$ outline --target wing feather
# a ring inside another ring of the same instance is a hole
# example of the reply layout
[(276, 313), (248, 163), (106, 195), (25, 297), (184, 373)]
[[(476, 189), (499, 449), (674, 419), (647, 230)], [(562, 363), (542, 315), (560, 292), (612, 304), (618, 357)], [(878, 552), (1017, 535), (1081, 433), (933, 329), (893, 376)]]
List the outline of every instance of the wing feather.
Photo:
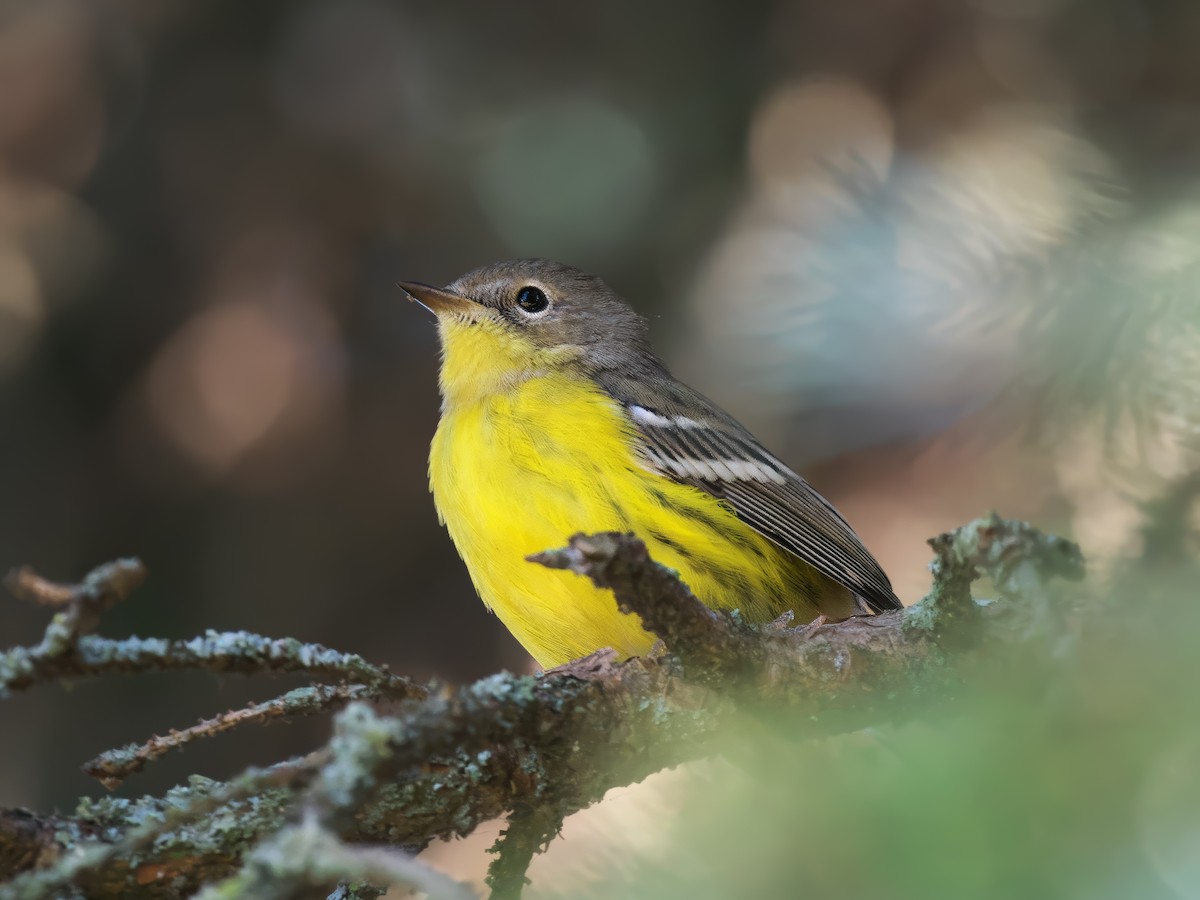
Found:
[(901, 608), (887, 577), (844, 518), (809, 483), (765, 449), (747, 430), (705, 398), (671, 379), (673, 394), (654, 403), (638, 400), (638, 383), (632, 379), (614, 376), (599, 379), (612, 397), (623, 405), (644, 443), (644, 462), (665, 476), (696, 487), (726, 501), (740, 519), (767, 538), (857, 594), (875, 612)]

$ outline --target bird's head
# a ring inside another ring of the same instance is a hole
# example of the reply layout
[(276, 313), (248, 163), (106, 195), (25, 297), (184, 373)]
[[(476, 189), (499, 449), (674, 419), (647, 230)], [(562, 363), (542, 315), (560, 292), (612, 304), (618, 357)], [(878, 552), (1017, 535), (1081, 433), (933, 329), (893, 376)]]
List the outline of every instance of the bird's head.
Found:
[(467, 273), (443, 289), (409, 281), (399, 284), (408, 295), (437, 316), (443, 349), (442, 388), (448, 401), (454, 393), (487, 394), (517, 384), (537, 374), (563, 367), (578, 367), (588, 372), (620, 367), (637, 368), (640, 361), (653, 356), (647, 343), (645, 322), (599, 278), (568, 266), (542, 259), (523, 259), (490, 265)]

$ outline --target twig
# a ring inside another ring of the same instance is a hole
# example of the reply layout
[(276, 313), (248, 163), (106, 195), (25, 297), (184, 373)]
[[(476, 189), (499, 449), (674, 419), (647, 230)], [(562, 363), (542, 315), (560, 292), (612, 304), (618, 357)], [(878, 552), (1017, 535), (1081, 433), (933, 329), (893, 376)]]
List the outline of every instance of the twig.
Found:
[(81, 637), (71, 655), (46, 658), (37, 656), (37, 648), (14, 648), (0, 654), (0, 695), (57, 678), (183, 670), (207, 670), (215, 672), (244, 674), (302, 672), (321, 679), (345, 680), (377, 688), (383, 695), (398, 699), (423, 697), (427, 689), (407, 678), (370, 663), (357, 654), (339, 652), (317, 644), (306, 644), (291, 638), (275, 639), (247, 632), (209, 632), (189, 640), (144, 639), (140, 638), (111, 639), (94, 636)]
[(554, 569), (566, 569), (590, 578), (598, 587), (612, 589), (621, 612), (638, 614), (646, 628), (663, 640), (669, 651), (678, 657), (693, 677), (707, 684), (728, 684), (730, 676), (751, 668), (761, 653), (761, 636), (746, 630), (738, 630), (730, 618), (705, 606), (673, 572), (651, 560), (644, 543), (633, 535), (610, 532), (591, 535), (577, 534), (571, 537), (567, 548), (534, 554), (528, 559)]
[(82, 636), (94, 630), (102, 613), (125, 598), (145, 580), (146, 570), (138, 559), (122, 559), (97, 567), (77, 585), (63, 585), (42, 578), (27, 567), (13, 571), (5, 578), (5, 585), (14, 596), (43, 605), (66, 608), (54, 615), (38, 645), (31, 648), (17, 648), (0, 655), (0, 699), (5, 698), (13, 686), (50, 677), (55, 670), (72, 665)]
[(489, 866), (486, 880), (491, 889), (490, 900), (518, 900), (529, 881), (526, 874), (534, 856), (546, 849), (550, 841), (559, 834), (564, 818), (548, 804), (520, 804), (511, 813), (505, 829), (489, 851), (497, 855)]
[[(934, 576), (933, 586), (922, 602), (907, 611), (905, 627), (910, 630), (923, 630), (937, 635), (940, 642), (948, 648), (969, 648), (977, 643), (982, 633), (982, 613), (970, 594), (970, 585), (981, 573), (988, 575), (1003, 594), (1016, 597), (1025, 595), (1056, 578), (1079, 581), (1085, 574), (1083, 555), (1077, 544), (1054, 535), (1047, 535), (1025, 522), (1003, 519), (993, 512), (989, 517), (978, 519), (927, 541), (937, 554), (930, 566)], [(1037, 608), (1034, 613), (1040, 616), (1043, 611)]]
[[(315, 775), (323, 758), (318, 755), (275, 765), (266, 769), (251, 768), (235, 779), (206, 794), (201, 794), (182, 805), (165, 807), (160, 815), (129, 831), (118, 840), (110, 843), (100, 842), (76, 846), (71, 854), (64, 856), (51, 868), (22, 874), (0, 887), (0, 900), (35, 900), (58, 896), (60, 891), (77, 885), (87, 876), (118, 860), (131, 860), (155, 843), (156, 839), (175, 828), (271, 787), (284, 785), (294, 787)], [(143, 882), (156, 876), (142, 872), (137, 879)], [(162, 871), (171, 872), (169, 861)]]
[(67, 606), (54, 616), (38, 646), (13, 648), (0, 654), (0, 700), (14, 691), (58, 678), (183, 669), (204, 669), (224, 673), (303, 672), (322, 678), (343, 680), (373, 688), (381, 695), (400, 700), (425, 697), (426, 689), (407, 678), (394, 675), (384, 666), (374, 666), (358, 655), (334, 651), (317, 644), (306, 644), (293, 639), (273, 639), (246, 632), (206, 632), (203, 636), (187, 640), (139, 639), (112, 640), (89, 635), (98, 623), (100, 614), (127, 596), (146, 579), (146, 570), (138, 559), (123, 559), (97, 567), (79, 585), (62, 585), (43, 578), (27, 567), (12, 571), (4, 582), (14, 595), (44, 605)]
[(147, 573), (142, 562), (134, 557), (106, 563), (94, 569), (79, 584), (69, 585), (51, 581), (40, 576), (27, 566), (10, 572), (5, 579), (5, 586), (16, 597), (43, 605), (56, 606), (67, 606), (72, 603), (90, 604), (104, 611), (129, 596), (145, 579)]
[(148, 763), (195, 740), (212, 736), (250, 722), (264, 724), (276, 719), (310, 715), (336, 708), (352, 701), (377, 699), (381, 694), (376, 688), (360, 685), (313, 685), (297, 688), (271, 700), (220, 714), (183, 730), (171, 730), (166, 736), (155, 736), (146, 742), (104, 752), (81, 766), (85, 773), (96, 778), (110, 790), (120, 785), (124, 779), (143, 770)]
[(352, 822), (355, 813), (378, 786), (378, 775), (393, 754), (393, 747), (398, 742), (402, 724), (399, 720), (380, 717), (366, 704), (356, 703), (348, 706), (335, 717), (333, 735), (328, 745), (329, 756), (306, 798), (308, 808), (320, 817), (322, 824), (342, 830)]
[(474, 900), (474, 894), (463, 885), (406, 854), (390, 849), (348, 846), (319, 824), (315, 816), (309, 815), (298, 825), (283, 829), (253, 852), (239, 873), (200, 892), (196, 900), (234, 900), (239, 897), (260, 900), (286, 900), (307, 895), (307, 889), (326, 886), (345, 879), (359, 879), (382, 885), (404, 885), (425, 893), (432, 900)]
[(4, 579), (4, 586), (14, 597), (41, 605), (58, 607), (67, 605), (77, 594), (78, 585), (68, 585), (51, 581), (40, 576), (31, 567), (23, 566), (9, 572)]

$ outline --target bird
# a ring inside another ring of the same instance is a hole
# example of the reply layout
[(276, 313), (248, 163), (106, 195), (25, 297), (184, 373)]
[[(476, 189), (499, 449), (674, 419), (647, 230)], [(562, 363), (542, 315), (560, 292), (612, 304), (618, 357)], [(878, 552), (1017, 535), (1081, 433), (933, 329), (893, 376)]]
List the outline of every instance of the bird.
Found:
[(622, 659), (647, 654), (656, 641), (635, 615), (620, 612), (611, 593), (576, 575), (535, 565), (526, 557), (563, 545), (574, 532), (631, 532), (644, 542), (652, 558), (675, 571), (696, 597), (712, 609), (738, 612), (749, 623), (769, 623), (790, 612), (797, 623), (873, 614), (902, 608), (885, 573), (838, 510), (719, 406), (673, 377), (649, 344), (646, 321), (597, 276), (546, 259), (518, 259), (477, 268), (442, 288), (418, 282), (399, 282), (407, 295), (436, 316), (441, 348), (439, 383), (442, 412), (430, 448), (429, 483), (440, 522), (447, 530), (481, 598), (541, 667), (549, 669), (609, 647)]

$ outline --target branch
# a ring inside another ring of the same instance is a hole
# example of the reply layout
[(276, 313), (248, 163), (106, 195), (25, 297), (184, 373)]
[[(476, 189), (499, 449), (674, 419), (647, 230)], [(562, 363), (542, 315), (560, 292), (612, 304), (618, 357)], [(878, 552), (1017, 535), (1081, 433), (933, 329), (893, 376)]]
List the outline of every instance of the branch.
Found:
[[(124, 896), (136, 887), (144, 887), (192, 867), (192, 859), (167, 857), (155, 860), (153, 850), (163, 843), (160, 839), (206, 816), (281, 785), (298, 786), (316, 771), (315, 760), (306, 759), (281, 764), (265, 769), (251, 768), (233, 780), (207, 791), (188, 792), (147, 808), (138, 809), (114, 828), (114, 822), (88, 816), (88, 801), (82, 801), (78, 820), (54, 820), (53, 842), (41, 845), (41, 857), (56, 862), (45, 870), (27, 872), (0, 886), (0, 900), (21, 900), (59, 896), (68, 887), (82, 887), (88, 895)], [(187, 848), (193, 854), (202, 851), (202, 843)], [(28, 835), (33, 829), (32, 823), (25, 822), (24, 834)], [(9, 822), (12, 811), (6, 811), (0, 821)], [(9, 846), (1, 856), (6, 857), (15, 849)], [(63, 842), (70, 838), (70, 854)], [(10, 829), (0, 826), (0, 836)], [(52, 823), (42, 822), (42, 829)]]
[[(613, 785), (633, 783), (665, 767), (703, 755), (706, 739), (733, 705), (706, 699), (705, 692), (680, 682), (663, 661), (635, 660), (620, 665), (606, 652), (540, 677), (500, 675), (463, 689), (453, 703), (503, 717), (541, 695), (569, 717), (561, 729), (540, 729), (530, 716), (530, 738), (478, 750), (456, 749), (437, 760), (424, 761), (402, 781), (384, 782), (381, 770), (362, 772), (345, 763), (321, 774), (334, 807), (363, 794), (371, 796), (338, 832), (345, 841), (384, 842), (416, 851), (435, 837), (466, 834), (523, 801), (554, 804), (563, 809), (582, 808), (601, 798)], [(42, 819), (12, 836), (18, 843), (0, 847), (0, 858), (56, 859), (66, 848), (108, 846), (104, 856), (90, 857), (88, 866), (32, 875), (42, 892), (0, 893), (0, 898), (54, 896), (48, 887), (71, 883), (95, 897), (174, 897), (229, 874), (264, 834), (280, 828), (295, 805), (313, 800), (303, 790), (331, 760), (329, 755), (272, 780), (270, 789), (257, 789), (249, 800), (236, 786), (197, 779), (164, 797), (130, 801), (112, 797), (83, 804), (74, 817)], [(405, 728), (429, 710), (381, 721), (366, 707), (355, 703), (337, 716), (338, 739), (362, 746), (383, 735), (403, 749)], [(137, 866), (118, 865), (137, 845)], [(130, 833), (143, 835), (132, 843), (112, 844)], [(346, 791), (337, 792), (338, 772), (346, 773)], [(154, 823), (152, 834), (136, 831), (145, 822)], [(433, 741), (442, 746), (453, 745), (449, 737)]]
[(120, 785), (125, 778), (143, 770), (148, 763), (195, 740), (212, 736), (250, 722), (265, 724), (276, 719), (310, 715), (342, 706), (351, 701), (380, 699), (381, 692), (366, 685), (314, 685), (295, 689), (271, 700), (220, 714), (181, 731), (172, 729), (166, 736), (154, 736), (148, 741), (105, 752), (84, 764), (81, 770), (99, 780), (110, 791)]
[(288, 900), (310, 895), (307, 889), (326, 887), (344, 879), (352, 878), (388, 885), (404, 885), (424, 893), (432, 900), (473, 900), (474, 896), (466, 887), (404, 853), (386, 849), (348, 846), (318, 824), (315, 817), (308, 816), (301, 825), (285, 828), (254, 850), (239, 873), (202, 891), (196, 900)]
[(521, 897), (525, 885), (529, 883), (526, 873), (533, 857), (544, 850), (561, 831), (563, 817), (551, 808), (542, 805), (520, 804), (512, 812), (505, 828), (489, 851), (498, 855), (489, 866), (486, 880), (491, 889), (491, 900), (516, 900)]
[(982, 636), (983, 622), (980, 606), (971, 599), (970, 584), (982, 574), (988, 576), (1004, 597), (1031, 600), (1029, 614), (1043, 620), (1047, 612), (1041, 588), (1057, 577), (1076, 582), (1085, 576), (1085, 563), (1079, 546), (1054, 535), (1044, 534), (1025, 522), (1001, 519), (994, 511), (989, 517), (979, 519), (928, 540), (936, 555), (930, 567), (935, 579), (930, 592), (920, 603), (906, 611), (906, 628), (934, 633), (946, 646), (967, 648), (977, 643)]
[(694, 678), (708, 684), (721, 684), (730, 676), (753, 667), (760, 650), (760, 636), (747, 629), (736, 629), (733, 619), (704, 605), (672, 571), (651, 561), (645, 545), (633, 535), (612, 532), (592, 535), (577, 534), (572, 537), (567, 548), (532, 555), (528, 559), (554, 569), (566, 569), (590, 578), (598, 587), (612, 589), (621, 612), (638, 614), (646, 628), (663, 640)]
[[(32, 874), (38, 889), (0, 896), (50, 897), (45, 885), (77, 885), (96, 897), (173, 897), (234, 872), (265, 834), (277, 832), (298, 809), (346, 842), (383, 842), (415, 852), (435, 837), (469, 833), (478, 824), (513, 810), (536, 811), (545, 829), (520, 834), (499, 874), (505, 886), (524, 878), (522, 858), (563, 817), (600, 799), (608, 790), (712, 751), (710, 740), (746, 706), (787, 710), (787, 722), (812, 734), (834, 733), (901, 718), (912, 713), (904, 698), (954, 694), (973, 650), (996, 641), (1022, 642), (1026, 635), (1003, 628), (990, 614), (976, 623), (986, 640), (963, 642), (955, 626), (975, 605), (961, 583), (983, 570), (1015, 592), (996, 606), (1020, 606), (1027, 575), (1079, 574), (1075, 547), (1046, 538), (1022, 524), (993, 519), (969, 525), (939, 543), (930, 607), (790, 630), (776, 625), (756, 630), (702, 608), (669, 571), (652, 562), (639, 542), (626, 536), (576, 537), (561, 559), (613, 589), (620, 605), (634, 611), (667, 642), (671, 655), (617, 662), (609, 650), (537, 676), (496, 675), (451, 692), (405, 702), (396, 716), (379, 716), (356, 702), (338, 714), (330, 747), (250, 795), (201, 779), (161, 799), (108, 800), (85, 804), (72, 819), (36, 819), (0, 812), (0, 860), (47, 863), (68, 848), (98, 853), (81, 871), (70, 854), (47, 872)], [(736, 692), (695, 669), (704, 660), (736, 676)], [(153, 819), (153, 839), (142, 829)]]
[[(27, 566), (13, 571), (5, 578), (5, 586), (15, 597), (43, 605), (65, 607), (88, 607), (101, 613), (127, 597), (144, 581), (147, 573), (142, 562), (134, 557), (103, 564), (92, 571), (78, 585), (67, 585), (51, 581), (40, 576)], [(81, 627), (76, 631), (86, 630)]]
[(146, 570), (138, 559), (123, 559), (97, 567), (77, 585), (64, 585), (42, 578), (27, 567), (10, 572), (3, 583), (14, 596), (43, 605), (66, 608), (54, 615), (39, 644), (32, 648), (17, 648), (0, 656), (0, 699), (5, 698), (12, 689), (50, 678), (61, 667), (71, 665), (81, 636), (95, 630), (102, 613), (125, 598), (145, 580)]
[(301, 672), (328, 679), (342, 679), (373, 688), (381, 695), (400, 700), (426, 696), (428, 690), (407, 678), (391, 674), (385, 666), (375, 666), (356, 654), (343, 653), (292, 639), (273, 639), (246, 632), (219, 633), (209, 630), (201, 637), (185, 641), (133, 638), (114, 640), (90, 636), (98, 624), (100, 614), (125, 598), (145, 580), (146, 570), (138, 559), (123, 559), (97, 567), (79, 585), (65, 585), (47, 580), (26, 567), (10, 572), (4, 584), (15, 596), (44, 605), (67, 607), (53, 617), (39, 645), (31, 648), (17, 647), (0, 654), (0, 700), (17, 690), (59, 678), (156, 671), (199, 669), (223, 673)]
[(10, 692), (62, 677), (96, 677), (104, 675), (186, 670), (206, 670), (224, 674), (300, 673), (331, 680), (343, 679), (378, 688), (383, 695), (400, 699), (424, 696), (426, 689), (407, 678), (390, 673), (385, 667), (372, 665), (356, 654), (344, 653), (315, 644), (306, 644), (294, 639), (274, 639), (247, 632), (209, 632), (189, 640), (144, 639), (140, 638), (112, 639), (90, 636), (80, 638), (70, 653), (47, 656), (37, 648), (13, 648), (0, 655), (0, 699)]

